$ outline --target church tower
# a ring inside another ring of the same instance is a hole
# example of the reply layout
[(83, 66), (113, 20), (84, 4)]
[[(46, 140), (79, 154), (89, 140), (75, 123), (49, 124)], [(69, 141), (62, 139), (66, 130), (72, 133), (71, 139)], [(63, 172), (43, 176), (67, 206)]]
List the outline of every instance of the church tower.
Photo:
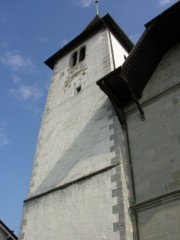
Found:
[(180, 1), (144, 25), (146, 29), (134, 48), (132, 43), (109, 15), (101, 18), (97, 15), (79, 35), (52, 56), (45, 62), (53, 71), (50, 87), (38, 139), (29, 192), (24, 204), (21, 227), (20, 240), (47, 240), (51, 239), (70, 240), (179, 240), (180, 232), (180, 112), (180, 20)]
[(51, 82), (38, 139), (30, 186), (27, 199), (25, 200), (19, 240), (47, 240), (51, 239), (72, 240), (109, 239), (107, 240), (132, 239), (133, 228), (128, 210), (131, 187), (126, 159), (125, 144), (121, 126), (113, 108), (107, 96), (101, 91), (96, 82), (116, 69), (121, 67), (134, 46), (108, 13), (102, 19), (97, 15), (79, 35), (48, 59), (45, 63), (53, 70)]

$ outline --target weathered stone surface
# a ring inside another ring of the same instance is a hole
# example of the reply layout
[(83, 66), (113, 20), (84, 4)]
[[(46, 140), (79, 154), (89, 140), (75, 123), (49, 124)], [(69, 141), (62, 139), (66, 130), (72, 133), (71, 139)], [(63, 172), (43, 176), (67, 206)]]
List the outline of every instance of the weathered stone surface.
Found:
[[(117, 118), (108, 98), (99, 88), (95, 82), (113, 70), (113, 63), (109, 32), (105, 28), (88, 39), (71, 52), (59, 59), (55, 65), (45, 109), (39, 134), (31, 181), (30, 187), (28, 195), (29, 200), (25, 203), (22, 221), (20, 239), (28, 240), (30, 239), (47, 240), (51, 239), (74, 240), (110, 239), (115, 240), (120, 238), (125, 240), (127, 234), (132, 236), (132, 230), (130, 216), (126, 209), (129, 205), (128, 196), (129, 190), (129, 186), (126, 181), (126, 163), (124, 151), (125, 145), (121, 128)], [(128, 54), (111, 33), (112, 47), (114, 51), (119, 53), (114, 57), (116, 68), (124, 62), (124, 55)], [(86, 54), (85, 58), (82, 62), (78, 62), (74, 67), (70, 67), (71, 57), (75, 50), (78, 54), (82, 46), (86, 46)], [(112, 197), (113, 190), (119, 193), (116, 196)], [(110, 177), (116, 174), (116, 178), (112, 182)], [(113, 226), (120, 224), (118, 229)], [(128, 223), (128, 229), (124, 226)]]
[(155, 208), (147, 210), (144, 211), (139, 213), (140, 238), (142, 240), (178, 240), (180, 235), (180, 199), (175, 202), (173, 201), (171, 202)]
[(57, 191), (33, 201), (25, 203), (25, 207), (29, 207), (29, 211), (26, 215), (27, 222), (24, 228), (25, 233), (24, 235), (24, 239), (64, 239), (68, 240), (73, 239), (81, 239), (85, 240), (96, 239), (111, 239), (109, 240), (119, 239), (119, 228), (116, 233), (113, 228), (113, 223), (119, 221), (117, 216), (112, 213), (113, 200), (111, 194), (112, 187), (110, 179), (113, 172), (113, 170), (97, 175), (87, 180), (83, 181), (64, 189)]
[[(180, 144), (179, 140), (180, 132), (180, 72), (180, 44), (170, 50), (164, 57), (151, 78), (144, 91), (142, 99), (140, 101), (144, 107), (146, 119), (144, 122), (140, 120), (138, 111), (131, 112), (127, 117), (128, 126), (132, 159), (132, 168), (133, 168), (136, 197), (137, 202), (143, 205), (143, 201), (149, 201), (138, 214), (140, 234), (140, 240), (174, 240), (179, 239), (180, 233), (179, 223), (180, 221), (180, 213), (178, 191), (180, 191)], [(163, 199), (156, 203), (150, 202), (155, 198)], [(130, 106), (126, 109), (127, 113), (134, 106)], [(176, 197), (170, 195), (174, 192), (178, 193)], [(163, 196), (169, 195), (168, 199)]]

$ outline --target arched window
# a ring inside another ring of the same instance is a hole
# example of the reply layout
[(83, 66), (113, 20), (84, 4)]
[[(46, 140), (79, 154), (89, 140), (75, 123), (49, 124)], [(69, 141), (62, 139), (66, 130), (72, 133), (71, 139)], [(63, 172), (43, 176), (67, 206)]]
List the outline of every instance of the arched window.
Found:
[(85, 59), (86, 49), (84, 45), (80, 50), (79, 57), (79, 62), (83, 61)]

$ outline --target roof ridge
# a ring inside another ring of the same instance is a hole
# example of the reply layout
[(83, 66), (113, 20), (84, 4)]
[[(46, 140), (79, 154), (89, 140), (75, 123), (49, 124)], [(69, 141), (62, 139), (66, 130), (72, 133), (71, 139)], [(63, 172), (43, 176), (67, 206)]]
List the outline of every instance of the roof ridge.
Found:
[(99, 21), (100, 21), (101, 18), (97, 15), (96, 15), (84, 29), (82, 32), (83, 32), (89, 29), (90, 28)]

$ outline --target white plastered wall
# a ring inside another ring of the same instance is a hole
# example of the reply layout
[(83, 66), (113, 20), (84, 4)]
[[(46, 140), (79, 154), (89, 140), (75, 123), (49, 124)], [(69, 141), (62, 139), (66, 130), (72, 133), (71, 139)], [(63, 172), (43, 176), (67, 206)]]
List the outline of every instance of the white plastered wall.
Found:
[[(115, 170), (115, 166), (122, 160), (122, 154), (116, 155), (116, 147), (122, 146), (119, 138), (115, 136), (114, 128), (118, 129), (117, 136), (121, 135), (119, 122), (114, 120), (115, 116), (111, 105), (107, 97), (99, 88), (95, 82), (113, 70), (109, 37), (107, 30), (103, 29), (80, 45), (58, 61), (55, 65), (41, 127), (39, 134), (30, 187), (28, 197), (34, 197), (40, 194), (45, 194), (41, 197), (25, 202), (20, 238), (25, 240), (34, 239), (44, 240), (52, 238), (65, 240), (76, 239), (88, 240), (93, 239), (119, 239), (120, 235), (124, 237), (126, 229), (124, 226), (125, 222), (124, 215), (124, 196), (121, 192), (121, 188), (118, 189), (118, 184), (125, 181), (124, 176), (119, 169)], [(86, 45), (86, 55), (84, 60), (72, 68), (69, 65), (71, 53)], [(76, 93), (76, 86), (81, 86), (81, 91)], [(111, 175), (116, 175), (115, 181), (111, 179)], [(70, 186), (63, 188), (65, 184), (70, 184)], [(55, 192), (53, 188), (59, 188)], [(52, 194), (46, 194), (49, 190)], [(124, 177), (120, 180), (120, 175)], [(122, 163), (120, 168), (123, 168)], [(120, 233), (121, 228), (123, 232)]]
[[(111, 67), (109, 53), (109, 47), (106, 30), (102, 30), (82, 44), (86, 46), (86, 56), (84, 61), (71, 68), (69, 66), (69, 60), (72, 52), (68, 54), (58, 61), (54, 69), (45, 110), (40, 130), (33, 172), (36, 173), (32, 177), (32, 182), (29, 197), (46, 191), (53, 187), (56, 187), (108, 166), (112, 155), (109, 151), (108, 127), (108, 113), (107, 109), (110, 104), (106, 96), (99, 88), (96, 84), (96, 81), (111, 71)], [(81, 92), (77, 94), (75, 91), (80, 84)], [(81, 45), (74, 50), (80, 49)]]
[(115, 36), (111, 33), (110, 34), (112, 43), (112, 47), (113, 53), (112, 53), (114, 56), (115, 68), (117, 68), (121, 66), (122, 66), (122, 65), (124, 62), (128, 55), (128, 53), (125, 49), (120, 43)]

